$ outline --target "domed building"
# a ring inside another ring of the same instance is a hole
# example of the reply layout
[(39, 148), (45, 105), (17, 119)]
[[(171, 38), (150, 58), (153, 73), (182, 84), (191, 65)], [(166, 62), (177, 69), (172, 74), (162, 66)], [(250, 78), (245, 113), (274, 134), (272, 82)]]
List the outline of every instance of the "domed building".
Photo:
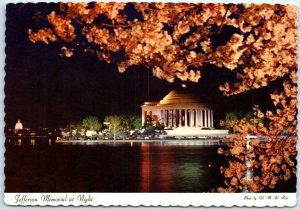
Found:
[(151, 118), (153, 123), (158, 123), (163, 124), (165, 128), (171, 128), (173, 129), (179, 127), (193, 127), (201, 129), (204, 128), (209, 129), (213, 129), (214, 125), (213, 116), (213, 111), (209, 105), (203, 101), (202, 101), (195, 95), (183, 89), (181, 90), (174, 90), (167, 94), (163, 99), (158, 102), (145, 102), (142, 106), (142, 120), (143, 126), (146, 122), (147, 116)]

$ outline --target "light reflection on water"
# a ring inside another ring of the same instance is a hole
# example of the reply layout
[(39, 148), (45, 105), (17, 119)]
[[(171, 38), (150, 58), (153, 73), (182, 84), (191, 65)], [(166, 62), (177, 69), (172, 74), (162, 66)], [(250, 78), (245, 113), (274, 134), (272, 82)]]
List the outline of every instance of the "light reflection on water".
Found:
[[(224, 185), (224, 178), (220, 172), (220, 166), (226, 166), (228, 159), (222, 155), (216, 154), (220, 145), (209, 146), (205, 145), (192, 145), (187, 143), (179, 144), (171, 144), (158, 142), (146, 143), (131, 142), (125, 143), (112, 143), (102, 144), (92, 142), (79, 144), (78, 143), (70, 144), (55, 143), (54, 141), (45, 138), (19, 139), (7, 139), (5, 158), (6, 162), (5, 171), (5, 191), (8, 192), (211, 192), (212, 190)], [(287, 191), (292, 192), (296, 191), (295, 185), (296, 177), (288, 183), (284, 182), (278, 189), (279, 192)]]
[(6, 142), (8, 145), (21, 146), (27, 146), (46, 145), (51, 146), (53, 144), (54, 140), (55, 139), (41, 138), (10, 138), (12, 139), (7, 139)]
[[(211, 147), (203, 147), (197, 146), (187, 150), (188, 147), (178, 146), (158, 145), (148, 144), (150, 143), (141, 145), (141, 164), (140, 168), (141, 188), (141, 192), (161, 192), (186, 191), (193, 191), (191, 192), (204, 191), (209, 192), (208, 188), (213, 187), (213, 176), (220, 178), (216, 172), (216, 169), (210, 169), (209, 165), (212, 159), (206, 158), (204, 154), (199, 150), (211, 152)], [(209, 155), (214, 155), (214, 153), (209, 153)], [(217, 178), (214, 180), (218, 181)]]
[[(135, 142), (99, 144), (91, 142), (69, 144), (55, 143), (51, 140), (47, 139), (31, 139), (27, 141), (21, 140), (22, 146), (14, 146), (12, 140), (7, 148), (6, 185), (6, 191), (11, 192), (127, 192), (209, 192), (224, 182), (219, 170), (219, 166), (213, 167), (207, 166), (211, 163), (216, 164), (220, 163), (220, 157), (217, 153), (218, 146), (185, 145), (165, 144), (160, 142), (150, 143), (139, 143)], [(37, 179), (42, 175), (43, 181)], [(21, 157), (26, 155), (26, 159)]]

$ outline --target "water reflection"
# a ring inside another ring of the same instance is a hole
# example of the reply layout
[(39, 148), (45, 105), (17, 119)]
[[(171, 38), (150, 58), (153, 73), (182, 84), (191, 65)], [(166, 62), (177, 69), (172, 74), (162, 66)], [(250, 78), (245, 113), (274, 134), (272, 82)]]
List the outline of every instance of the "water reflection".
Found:
[[(220, 172), (220, 166), (226, 165), (228, 159), (221, 155), (216, 154), (219, 146), (173, 145), (154, 143), (139, 143), (135, 142), (131, 145), (130, 143), (84, 144), (66, 144), (50, 142), (49, 138), (30, 138), (28, 140), (23, 138), (20, 142), (17, 138), (7, 140), (6, 147), (6, 170), (5, 191), (8, 192), (210, 192), (214, 189), (224, 185), (224, 177)], [(296, 191), (292, 184), (287, 184), (287, 188), (281, 191)], [(19, 142), (23, 146), (18, 146)], [(34, 146), (29, 143), (33, 142)], [(35, 139), (34, 143), (31, 139)]]
[[(163, 147), (159, 146), (155, 146), (154, 148), (156, 149), (153, 153), (150, 149), (154, 147), (149, 144), (150, 143), (146, 143), (141, 146), (142, 153), (141, 168), (141, 192), (151, 192), (153, 189), (156, 190), (158, 185), (153, 182), (159, 182), (159, 187), (162, 191), (167, 192), (171, 191), (170, 182), (171, 182), (170, 161), (170, 152), (164, 152), (164, 151)], [(151, 188), (152, 185), (155, 188)]]
[(165, 152), (164, 146), (157, 146), (158, 152), (159, 153), (158, 157), (160, 160), (157, 165), (157, 167), (159, 179), (161, 189), (165, 192), (169, 192), (171, 190), (170, 185), (171, 177), (171, 168), (172, 164), (170, 158), (172, 157), (169, 151)]
[[(208, 168), (208, 164), (215, 160), (219, 161), (217, 154), (217, 146), (178, 145), (163, 143), (161, 141), (148, 143), (146, 142), (140, 143), (132, 141), (125, 143), (97, 143), (93, 142), (75, 143), (55, 143), (55, 139), (30, 137), (31, 138), (11, 138), (6, 141), (7, 150), (11, 150), (11, 157), (7, 157), (13, 167), (13, 176), (18, 169), (29, 173), (18, 174), (18, 183), (15, 183), (16, 177), (11, 179), (11, 185), (17, 185), (21, 188), (24, 183), (30, 192), (33, 187), (33, 180), (28, 185), (26, 179), (35, 176), (50, 174), (44, 178), (52, 183), (44, 188), (54, 188), (50, 191), (65, 191), (64, 188), (72, 189), (77, 182), (69, 182), (70, 177), (81, 181), (87, 174), (91, 180), (84, 180), (84, 185), (78, 185), (77, 191), (110, 192), (209, 192), (217, 185), (224, 181), (218, 176), (219, 168), (215, 174), (213, 168)], [(57, 167), (58, 171), (48, 170), (44, 167), (40, 167), (41, 164), (50, 165), (55, 165), (61, 159), (65, 159), (66, 164)], [(33, 156), (30, 158), (25, 158), (16, 165), (13, 160), (16, 156), (25, 156)], [(70, 173), (70, 175), (66, 180), (60, 173)], [(33, 157), (36, 161), (25, 161)], [(51, 185), (56, 181), (56, 187)], [(55, 174), (55, 180), (52, 175), (53, 171)], [(39, 188), (38, 183), (34, 187)], [(33, 167), (28, 170), (28, 166)]]
[(55, 139), (47, 138), (9, 138), (7, 139), (6, 140), (6, 144), (10, 146), (33, 146), (42, 145), (51, 146), (53, 144), (54, 140)]
[(149, 144), (141, 144), (141, 152), (142, 157), (141, 162), (141, 177), (141, 191), (144, 192), (149, 192), (150, 190), (150, 156), (149, 151), (150, 147)]
[(214, 188), (214, 185), (220, 185), (222, 182), (218, 166), (216, 167), (208, 166), (212, 163), (221, 163), (216, 150), (218, 146), (199, 146), (171, 145), (162, 144), (164, 145), (156, 144), (144, 144), (141, 148), (140, 183), (141, 189), (140, 187), (141, 192), (172, 192), (176, 191), (203, 192), (211, 192), (210, 188)]

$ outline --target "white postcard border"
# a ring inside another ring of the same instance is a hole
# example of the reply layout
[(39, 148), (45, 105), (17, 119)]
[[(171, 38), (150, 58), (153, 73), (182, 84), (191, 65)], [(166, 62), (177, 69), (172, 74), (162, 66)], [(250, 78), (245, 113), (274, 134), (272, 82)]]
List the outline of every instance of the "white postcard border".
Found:
[(9, 205), (30, 206), (38, 205), (41, 206), (99, 206), (99, 205), (104, 206), (179, 206), (183, 207), (192, 206), (196, 207), (201, 206), (224, 206), (228, 207), (237, 206), (247, 206), (249, 207), (254, 206), (258, 207), (271, 206), (281, 207), (285, 206), (292, 207), (297, 205), (297, 193), (218, 193), (4, 193), (5, 203)]
[[(66, 206), (135, 206), (219, 206), (224, 206), (229, 207), (234, 206), (279, 207), (285, 207), (283, 206), (295, 207), (297, 204), (298, 193), (236, 193), (232, 194), (222, 193), (4, 193), (4, 201), (2, 200), (0, 204), (1, 208), (12, 208), (7, 205), (19, 205), (23, 206), (28, 205), (53, 206), (57, 206), (61, 205)], [(0, 65), (3, 70), (4, 69), (5, 61), (5, 6), (7, 3), (30, 2), (36, 3), (42, 1), (32, 0), (5, 0), (0, 3), (1, 10), (2, 10), (0, 23), (1, 27), (0, 46), (1, 50), (0, 55)], [(285, 1), (281, 0), (248, 0), (245, 2), (258, 3), (291, 3), (297, 5), (298, 9), (298, 14), (300, 14), (300, 4), (298, 0), (289, 0)], [(51, 198), (61, 198), (65, 195), (69, 198), (74, 198), (74, 201), (59, 202), (52, 202), (42, 201), (42, 195), (50, 195)], [(38, 203), (16, 203), (16, 195), (20, 195), (21, 199), (23, 195), (27, 195), (27, 198), (34, 198), (38, 199)], [(2, 91), (0, 91), (0, 100), (4, 101), (4, 77), (5, 73), (2, 69), (0, 73), (0, 83)], [(239, 3), (243, 1), (239, 0), (203, 0), (200, 2), (222, 3)], [(4, 142), (1, 148), (0, 146), (0, 151), (2, 158), (0, 164), (3, 169), (5, 165), (4, 158), (5, 147), (4, 149)], [(86, 198), (90, 197), (94, 200), (86, 202), (78, 200), (79, 195), (85, 195)], [(4, 182), (5, 176), (3, 171), (0, 176), (1, 182), (0, 187), (3, 192), (4, 190)], [(4, 119), (4, 105), (3, 101), (0, 105), (1, 110), (0, 114)], [(4, 120), (0, 120), (0, 126), (3, 130), (5, 125)], [(69, 0), (52, 0), (47, 2), (66, 2)], [(87, 0), (71, 0), (74, 2), (90, 2)], [(297, 181), (297, 191), (300, 184), (300, 181)], [(298, 35), (300, 31), (299, 22), (298, 23)], [(4, 131), (0, 134), (4, 139)], [(297, 147), (299, 151), (300, 146), (298, 142)], [(300, 159), (298, 154), (297, 156), (297, 162)], [(300, 177), (299, 172), (297, 174), (297, 179)], [(196, 0), (188, 0), (191, 2), (196, 2)], [(300, 55), (298, 58), (298, 63), (300, 63)], [(285, 196), (288, 199), (280, 199)], [(298, 129), (300, 129), (300, 125), (298, 122)], [(298, 98), (300, 101), (300, 96), (298, 93)], [(267, 199), (271, 195), (271, 200)], [(298, 55), (300, 50), (298, 46)], [(300, 119), (299, 113), (297, 119)], [(300, 78), (297, 82), (300, 83)], [(175, 3), (177, 0), (173, 0)], [(275, 198), (280, 197), (275, 200)]]

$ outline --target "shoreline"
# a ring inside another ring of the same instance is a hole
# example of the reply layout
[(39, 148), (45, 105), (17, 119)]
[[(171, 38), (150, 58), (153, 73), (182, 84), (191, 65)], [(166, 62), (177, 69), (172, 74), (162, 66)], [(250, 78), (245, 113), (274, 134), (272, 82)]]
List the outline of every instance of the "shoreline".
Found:
[(230, 141), (219, 139), (139, 139), (131, 140), (127, 139), (121, 140), (123, 139), (119, 139), (117, 140), (56, 140), (55, 143), (64, 144), (121, 144), (128, 143), (132, 144), (136, 143), (137, 144), (150, 143), (176, 145), (219, 145), (226, 144), (230, 143)]

